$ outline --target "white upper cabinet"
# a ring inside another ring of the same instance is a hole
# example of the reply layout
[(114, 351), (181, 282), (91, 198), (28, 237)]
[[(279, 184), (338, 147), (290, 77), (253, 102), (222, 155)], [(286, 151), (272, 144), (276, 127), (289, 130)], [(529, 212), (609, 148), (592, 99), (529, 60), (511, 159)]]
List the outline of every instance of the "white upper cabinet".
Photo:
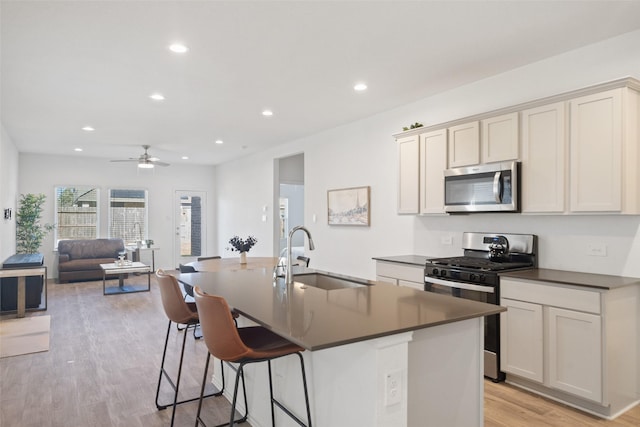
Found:
[(449, 143), (448, 147), (449, 161), (449, 167), (456, 167), (469, 166), (484, 163), (498, 162), (518, 159), (519, 151), (519, 138), (518, 113), (515, 112), (485, 119), (480, 122), (475, 121), (455, 126), (449, 128)]
[(444, 176), (443, 172), (447, 167), (447, 128), (419, 135), (420, 137), (420, 214), (436, 214), (445, 213), (444, 208)]
[(565, 209), (565, 182), (567, 136), (566, 131), (566, 114), (565, 101), (540, 107), (524, 110), (522, 116), (522, 211), (529, 213), (562, 213)]
[(399, 179), (398, 212), (412, 214), (444, 214), (444, 179), (442, 174), (445, 169), (511, 161), (521, 161), (521, 212), (529, 214), (622, 214), (640, 215), (640, 80), (627, 78), (510, 107), (395, 135), (399, 150)]
[(475, 121), (455, 126), (449, 128), (449, 140), (448, 144), (449, 162), (449, 168), (473, 165), (480, 163), (480, 146), (479, 121)]
[(418, 135), (414, 135), (397, 139), (398, 150), (399, 168), (398, 197), (398, 205), (397, 212), (401, 214), (417, 214), (419, 211), (419, 192), (420, 170), (419, 172), (420, 163), (419, 154), (420, 144)]
[(519, 156), (519, 141), (518, 112), (511, 113), (489, 118), (481, 121), (481, 133), (482, 163), (488, 163), (512, 160), (518, 160)]
[(623, 153), (622, 88), (574, 99), (570, 101), (570, 120), (571, 124), (570, 143), (571, 156), (570, 161), (571, 192), (570, 207), (571, 212), (614, 212), (622, 210), (622, 157)]

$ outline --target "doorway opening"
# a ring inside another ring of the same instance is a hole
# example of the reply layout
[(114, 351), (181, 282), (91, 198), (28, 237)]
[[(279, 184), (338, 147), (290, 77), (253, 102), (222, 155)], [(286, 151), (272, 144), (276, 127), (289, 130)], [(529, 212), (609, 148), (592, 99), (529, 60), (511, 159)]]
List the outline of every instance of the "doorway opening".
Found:
[[(276, 160), (276, 185), (275, 198), (276, 214), (278, 219), (274, 231), (274, 252), (282, 254), (287, 245), (287, 237), (289, 232), (293, 227), (304, 224), (304, 153), (277, 159)], [(293, 238), (292, 245), (293, 257), (304, 255), (304, 235), (301, 233), (296, 233)]]
[(176, 191), (175, 197), (176, 221), (175, 243), (174, 258), (176, 267), (180, 264), (194, 261), (205, 253), (206, 231), (204, 218), (206, 218), (206, 193), (197, 191)]

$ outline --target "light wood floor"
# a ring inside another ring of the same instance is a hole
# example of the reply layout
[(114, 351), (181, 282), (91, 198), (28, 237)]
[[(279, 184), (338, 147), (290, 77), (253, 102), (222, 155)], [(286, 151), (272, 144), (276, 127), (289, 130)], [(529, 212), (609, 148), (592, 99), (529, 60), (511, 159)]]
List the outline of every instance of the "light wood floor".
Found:
[[(121, 295), (102, 296), (102, 281), (65, 284), (49, 284), (48, 310), (27, 315), (51, 314), (51, 333), (50, 350), (46, 352), (0, 359), (0, 427), (79, 427), (92, 426), (152, 427), (169, 426), (170, 410), (157, 411), (154, 401), (163, 344), (167, 324), (156, 285), (153, 279), (151, 292)], [(488, 381), (485, 385), (485, 426), (490, 427), (548, 426), (596, 426), (621, 427), (640, 426), (640, 406), (613, 421), (605, 421), (503, 384), (494, 384)], [(183, 397), (198, 395), (206, 353), (205, 343), (188, 337), (185, 357), (186, 371), (183, 375)], [(226, 421), (230, 406), (223, 398), (205, 400), (205, 420), (211, 425)], [(194, 426), (197, 402), (179, 406), (175, 426)], [(176, 368), (182, 333), (173, 328), (170, 342), (168, 366)], [(166, 402), (170, 390), (162, 391)], [(132, 279), (146, 281), (146, 276)]]

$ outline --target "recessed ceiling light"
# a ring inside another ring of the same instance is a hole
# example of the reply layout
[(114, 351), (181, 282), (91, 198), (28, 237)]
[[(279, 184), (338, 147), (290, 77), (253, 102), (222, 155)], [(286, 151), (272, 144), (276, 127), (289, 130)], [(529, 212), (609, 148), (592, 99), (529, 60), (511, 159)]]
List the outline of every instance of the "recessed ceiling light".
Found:
[(78, 152), (82, 152), (84, 150), (81, 148), (75, 148), (74, 151)]
[(223, 144), (223, 141), (219, 139), (214, 142), (217, 144)]
[(354, 90), (357, 91), (363, 91), (367, 89), (367, 85), (364, 83), (358, 83), (354, 86)]
[(272, 116), (273, 114), (274, 113), (270, 110), (264, 110), (262, 113), (263, 116)]
[(96, 131), (94, 130), (96, 129), (91, 126), (86, 126), (81, 129), (87, 132), (91, 132)]
[(187, 156), (182, 156), (181, 159), (183, 160), (187, 160), (190, 158)]
[(186, 53), (189, 49), (185, 45), (178, 43), (174, 43), (169, 46), (169, 48), (172, 52), (177, 53)]
[(161, 94), (157, 93), (153, 93), (155, 94), (150, 95), (150, 98), (154, 100), (159, 101), (165, 100), (165, 97)]

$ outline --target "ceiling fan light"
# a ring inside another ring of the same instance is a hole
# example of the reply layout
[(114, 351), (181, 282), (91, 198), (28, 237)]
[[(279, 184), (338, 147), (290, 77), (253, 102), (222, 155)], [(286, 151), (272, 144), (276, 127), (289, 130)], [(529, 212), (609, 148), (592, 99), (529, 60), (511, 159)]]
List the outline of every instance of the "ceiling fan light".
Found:
[(360, 83), (355, 84), (354, 89), (355, 91), (360, 92), (364, 91), (367, 89), (367, 85), (364, 83), (360, 82)]
[(174, 43), (169, 46), (169, 48), (172, 52), (177, 53), (185, 53), (190, 49), (184, 45), (180, 43)]
[(142, 163), (138, 163), (138, 168), (149, 169), (154, 168), (154, 165), (150, 163), (140, 162)]

